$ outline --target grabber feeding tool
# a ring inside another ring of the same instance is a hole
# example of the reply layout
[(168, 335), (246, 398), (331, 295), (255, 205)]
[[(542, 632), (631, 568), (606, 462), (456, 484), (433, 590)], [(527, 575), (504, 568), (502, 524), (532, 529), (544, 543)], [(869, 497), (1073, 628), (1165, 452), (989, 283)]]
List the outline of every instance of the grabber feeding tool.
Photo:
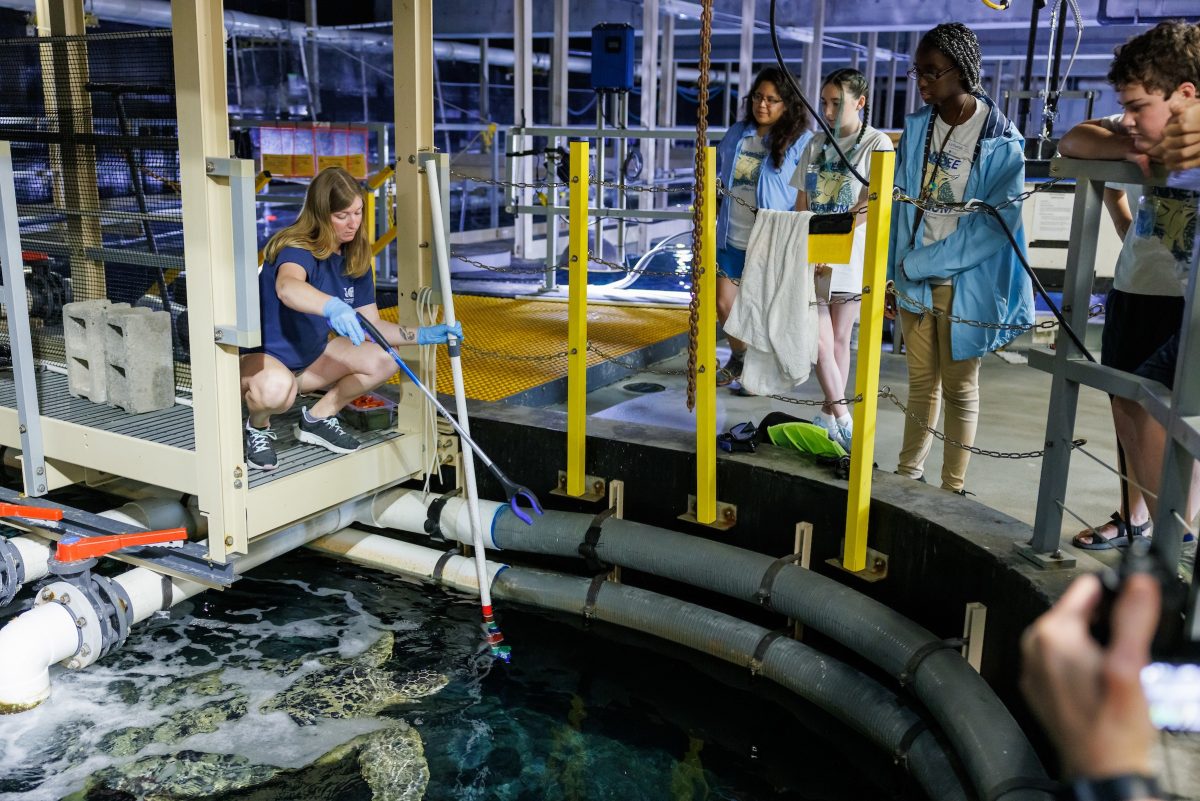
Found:
[(435, 407), (438, 412), (449, 422), (460, 437), (480, 459), (504, 489), (509, 505), (516, 516), (528, 525), (532, 525), (532, 517), (520, 506), (520, 499), (528, 501), (533, 513), (541, 515), (543, 510), (535, 494), (529, 488), (514, 482), (491, 460), (478, 444), (471, 439), (469, 433), (419, 379), (406, 364), (401, 357), (382, 335), (366, 318), (359, 314), (359, 321), (371, 338), (390, 354), (396, 363), (405, 374)]

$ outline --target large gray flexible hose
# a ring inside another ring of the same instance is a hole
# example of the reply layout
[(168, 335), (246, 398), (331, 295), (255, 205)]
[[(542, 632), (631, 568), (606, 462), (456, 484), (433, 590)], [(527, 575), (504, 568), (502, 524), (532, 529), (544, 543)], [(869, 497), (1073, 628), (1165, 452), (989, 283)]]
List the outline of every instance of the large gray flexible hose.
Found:
[[(953, 650), (946, 647), (930, 632), (891, 609), (839, 583), (808, 570), (789, 564), (777, 573), (767, 598), (770, 608), (799, 621), (857, 652), (908, 686), (940, 725), (962, 760), (978, 796), (993, 801), (1044, 801), (1052, 796), (1044, 768), (1020, 727), (983, 679)], [(611, 517), (603, 524), (594, 554), (600, 561), (620, 565), (748, 601), (760, 602), (760, 588), (774, 560), (770, 557), (724, 544)], [(493, 521), (492, 536), (499, 548), (554, 555), (577, 555), (593, 520), (588, 514), (548, 511), (528, 526), (501, 508)]]
[[(902, 705), (894, 693), (856, 670), (788, 637), (778, 637), (771, 642), (761, 657), (760, 673), (827, 711), (890, 754), (905, 758), (911, 773), (932, 800), (951, 801), (968, 796), (948, 756), (916, 713)], [(589, 603), (590, 581), (543, 571), (511, 566), (497, 576), (492, 586), (497, 598), (578, 615), (586, 606), (594, 619), (637, 630), (748, 668), (761, 642), (770, 634), (769, 630), (722, 613), (645, 590), (611, 582), (602, 582)]]

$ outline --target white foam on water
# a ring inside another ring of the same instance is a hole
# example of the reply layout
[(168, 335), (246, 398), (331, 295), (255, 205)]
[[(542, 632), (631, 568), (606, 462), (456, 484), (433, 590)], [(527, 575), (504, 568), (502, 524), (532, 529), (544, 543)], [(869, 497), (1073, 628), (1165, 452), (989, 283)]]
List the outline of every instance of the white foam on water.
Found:
[[(279, 606), (222, 612), (219, 617), (205, 617), (208, 607), (200, 598), (158, 615), (136, 629), (122, 649), (80, 672), (51, 667), (52, 697), (34, 710), (15, 716), (0, 717), (0, 779), (10, 779), (26, 770), (44, 770), (44, 778), (36, 788), (20, 793), (0, 793), (0, 801), (44, 801), (59, 798), (81, 789), (92, 772), (150, 755), (189, 750), (240, 755), (255, 763), (291, 768), (302, 767), (337, 746), (363, 734), (396, 724), (386, 719), (323, 720), (314, 725), (298, 726), (285, 712), (259, 713), (257, 708), (306, 674), (326, 668), (321, 660), (354, 658), (376, 642), (385, 631), (409, 631), (421, 624), (404, 620), (385, 622), (366, 610), (351, 591), (321, 587), (298, 580), (268, 580), (300, 589), (304, 605), (328, 612), (308, 619), (285, 623)], [(249, 712), (240, 720), (223, 722), (215, 732), (194, 735), (176, 743), (154, 743), (132, 756), (119, 758), (103, 754), (97, 746), (107, 734), (132, 726), (154, 726), (176, 712), (236, 696), (245, 695)], [(153, 706), (154, 693), (187, 678), (219, 670), (224, 688), (217, 696), (202, 696), (190, 691), (169, 706)], [(337, 644), (293, 659), (267, 659), (263, 653), (286, 653), (296, 637)]]

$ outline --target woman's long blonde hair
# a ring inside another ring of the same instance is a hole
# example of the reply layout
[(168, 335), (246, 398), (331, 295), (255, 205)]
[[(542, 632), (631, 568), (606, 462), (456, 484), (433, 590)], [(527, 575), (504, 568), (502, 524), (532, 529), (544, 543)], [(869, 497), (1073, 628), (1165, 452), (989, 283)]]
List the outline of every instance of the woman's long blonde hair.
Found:
[(353, 240), (347, 243), (339, 243), (331, 222), (334, 213), (349, 209), (356, 199), (362, 199), (362, 188), (348, 171), (340, 167), (330, 167), (321, 171), (310, 183), (302, 210), (296, 222), (275, 234), (269, 241), (265, 249), (265, 260), (273, 262), (284, 247), (297, 247), (310, 251), (319, 260), (327, 259), (341, 247), (345, 275), (354, 278), (364, 275), (371, 267), (370, 250), (365, 233), (365, 226), (371, 223), (365, 217)]

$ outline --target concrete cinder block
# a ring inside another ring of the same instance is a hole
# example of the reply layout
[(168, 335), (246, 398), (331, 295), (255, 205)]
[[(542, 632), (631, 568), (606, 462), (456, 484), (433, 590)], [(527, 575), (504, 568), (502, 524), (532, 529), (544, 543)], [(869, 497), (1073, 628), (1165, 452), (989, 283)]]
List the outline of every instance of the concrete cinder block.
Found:
[(174, 404), (174, 377), (170, 333), (171, 320), (169, 313), (136, 307), (108, 311), (105, 327), (106, 349), (106, 379), (109, 404), (120, 407), (129, 413), (136, 414), (168, 408)]
[(107, 403), (106, 345), (105, 320), (110, 309), (128, 309), (130, 304), (113, 304), (105, 299), (98, 299), (65, 304), (63, 316), (65, 348), (68, 373), (69, 391), (72, 396), (85, 398), (97, 403)]

